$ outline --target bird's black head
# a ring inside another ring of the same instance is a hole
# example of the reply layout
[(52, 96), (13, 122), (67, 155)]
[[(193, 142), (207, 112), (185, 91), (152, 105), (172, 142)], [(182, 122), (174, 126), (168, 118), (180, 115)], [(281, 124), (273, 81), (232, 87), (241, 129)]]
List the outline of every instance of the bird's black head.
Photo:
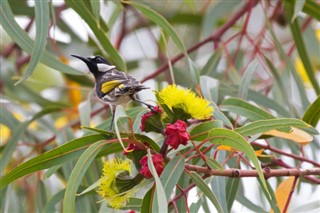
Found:
[(70, 55), (77, 58), (81, 60), (86, 63), (87, 67), (88, 67), (90, 72), (94, 74), (96, 76), (114, 68), (116, 67), (114, 66), (113, 66), (105, 59), (101, 56), (85, 57), (80, 56), (76, 55)]

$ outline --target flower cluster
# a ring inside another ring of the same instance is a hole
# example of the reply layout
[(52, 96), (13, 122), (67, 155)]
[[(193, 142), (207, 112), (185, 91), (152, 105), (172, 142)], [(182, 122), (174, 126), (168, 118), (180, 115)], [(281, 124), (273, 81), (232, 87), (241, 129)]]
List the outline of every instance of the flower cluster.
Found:
[(118, 209), (121, 207), (125, 206), (126, 203), (130, 196), (132, 196), (132, 193), (120, 193), (120, 192), (116, 185), (116, 180), (117, 176), (123, 172), (126, 172), (131, 173), (131, 165), (129, 160), (115, 159), (108, 161), (105, 162), (103, 170), (103, 174), (100, 180), (98, 194), (100, 194), (107, 202), (111, 207)]
[(186, 90), (181, 88), (179, 88), (174, 84), (175, 85), (170, 85), (165, 88), (161, 91), (157, 93), (159, 103), (165, 105), (171, 110), (177, 109), (181, 109), (192, 118), (203, 120), (212, 117), (213, 113), (214, 110), (212, 106), (210, 106), (210, 102), (200, 97), (196, 96), (196, 94), (190, 90)]
[[(213, 109), (208, 101), (202, 98), (197, 96), (192, 91), (179, 88), (175, 85), (169, 85), (161, 91), (156, 93), (159, 105), (154, 107), (148, 112), (142, 115), (141, 119), (140, 130), (144, 132), (155, 132), (163, 135), (164, 141), (161, 148), (154, 141), (140, 139), (134, 142), (130, 142), (123, 152), (123, 154), (128, 160), (113, 160), (105, 163), (103, 171), (103, 176), (101, 179), (98, 192), (108, 203), (111, 207), (120, 208), (125, 205), (128, 199), (132, 194), (128, 193), (128, 189), (130, 189), (139, 183), (144, 178), (149, 179), (153, 177), (150, 169), (148, 163), (147, 149), (151, 149), (153, 154), (150, 159), (159, 177), (164, 170), (166, 164), (168, 148), (177, 149), (181, 146), (185, 146), (190, 139), (190, 135), (187, 129), (190, 119), (194, 119), (203, 120), (211, 118), (213, 114)], [(131, 179), (131, 164), (135, 167), (138, 172), (136, 176)], [(140, 134), (139, 138), (144, 138)], [(131, 139), (138, 139), (134, 137)]]

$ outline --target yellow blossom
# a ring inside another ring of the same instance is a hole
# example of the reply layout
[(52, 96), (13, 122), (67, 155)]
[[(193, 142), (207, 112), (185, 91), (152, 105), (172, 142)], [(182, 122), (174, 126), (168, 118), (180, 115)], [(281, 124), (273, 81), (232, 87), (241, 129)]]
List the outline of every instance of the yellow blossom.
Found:
[(187, 114), (196, 119), (206, 119), (211, 117), (213, 113), (214, 110), (212, 106), (210, 106), (210, 102), (200, 97), (196, 96), (196, 94), (190, 90), (189, 89), (185, 90), (186, 89), (178, 88), (174, 83), (173, 85), (169, 85), (160, 92), (158, 92), (158, 97), (160, 104), (164, 104), (169, 107), (172, 111), (172, 108), (177, 108), (181, 109)]
[(0, 144), (3, 145), (4, 145), (5, 141), (6, 143), (9, 138), (11, 134), (11, 131), (6, 125), (0, 124)]
[(131, 165), (129, 160), (115, 159), (111, 159), (113, 160), (107, 161), (105, 162), (103, 170), (103, 174), (100, 180), (99, 189), (97, 192), (104, 198), (111, 207), (118, 209), (126, 205), (126, 203), (131, 195), (132, 197), (133, 192), (125, 193), (120, 193), (119, 190), (116, 185), (116, 176), (123, 172), (127, 172), (131, 173)]

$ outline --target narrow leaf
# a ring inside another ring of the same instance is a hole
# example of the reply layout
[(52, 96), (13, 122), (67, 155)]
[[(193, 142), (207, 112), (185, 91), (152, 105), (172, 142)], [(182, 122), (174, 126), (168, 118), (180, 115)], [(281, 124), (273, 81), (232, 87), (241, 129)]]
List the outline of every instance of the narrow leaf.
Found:
[(314, 127), (316, 127), (320, 119), (320, 96), (318, 96), (316, 100), (311, 104), (305, 112), (303, 116), (302, 120), (311, 125)]
[(217, 128), (221, 127), (221, 128), (223, 127), (223, 123), (219, 120), (213, 120), (215, 121), (210, 121), (201, 123), (193, 128), (190, 133), (191, 139), (197, 141), (201, 141), (206, 139), (210, 130), (214, 129), (212, 128)]
[(100, 0), (90, 0), (90, 2), (92, 10), (93, 15), (94, 15), (98, 25), (99, 25), (100, 15)]
[(295, 0), (294, 5), (294, 12), (291, 22), (293, 22), (296, 18), (298, 15), (302, 10), (306, 1), (304, 0)]
[(63, 212), (74, 212), (75, 210), (75, 206), (76, 194), (84, 176), (87, 170), (98, 153), (107, 145), (106, 141), (101, 141), (96, 143), (95, 143), (90, 146), (86, 150), (81, 156), (77, 162), (74, 168), (73, 168), (67, 184), (66, 190), (63, 202)]
[(248, 66), (241, 79), (240, 85), (239, 88), (239, 97), (243, 99), (246, 99), (247, 97), (248, 91), (250, 87), (250, 83), (253, 75), (256, 70), (257, 66), (258, 66), (258, 62), (255, 60), (248, 65)]
[(36, 33), (35, 44), (34, 46), (31, 55), (31, 59), (29, 63), (28, 67), (26, 71), (22, 77), (16, 84), (20, 83), (29, 77), (32, 73), (36, 66), (40, 60), (45, 49), (47, 41), (47, 37), (49, 26), (49, 5), (47, 1), (35, 1), (35, 11)]
[(185, 159), (178, 156), (170, 160), (170, 161), (166, 166), (160, 177), (160, 180), (164, 188), (166, 195), (167, 199), (169, 200), (171, 194), (181, 175), (184, 170), (184, 160)]
[(235, 129), (235, 131), (244, 136), (249, 136), (277, 129), (283, 129), (287, 128), (291, 129), (291, 127), (303, 128), (307, 128), (317, 134), (317, 130), (312, 127), (303, 121), (298, 119), (288, 118), (278, 118), (280, 119), (275, 119), (261, 120), (253, 122), (245, 126), (241, 127)]
[(221, 103), (220, 108), (222, 111), (226, 111), (235, 113), (245, 117), (253, 121), (258, 120), (275, 118), (274, 116), (260, 108), (254, 105), (240, 99), (234, 98), (230, 98), (225, 100)]
[(152, 156), (149, 148), (148, 150), (148, 165), (149, 169), (155, 180), (156, 188), (157, 202), (157, 206), (153, 205), (152, 208), (152, 212), (168, 212), (168, 204), (165, 191), (155, 168), (152, 161)]
[(11, 182), (25, 175), (51, 167), (58, 165), (63, 164), (72, 160), (80, 156), (84, 149), (93, 143), (100, 140), (104, 140), (109, 139), (104, 135), (99, 134), (95, 135), (91, 135), (76, 139), (54, 149), (42, 154), (27, 161), (19, 165), (0, 178), (0, 190), (6, 186)]
[(218, 170), (223, 171), (224, 169), (224, 168), (219, 162), (214, 159), (209, 158), (209, 159), (206, 160), (206, 163), (207, 161), (209, 167), (213, 170)]
[(190, 174), (190, 175), (192, 179), (196, 185), (212, 203), (214, 205), (218, 212), (224, 212), (223, 209), (216, 196), (211, 190), (207, 184), (201, 177), (200, 175), (195, 172), (191, 171)]

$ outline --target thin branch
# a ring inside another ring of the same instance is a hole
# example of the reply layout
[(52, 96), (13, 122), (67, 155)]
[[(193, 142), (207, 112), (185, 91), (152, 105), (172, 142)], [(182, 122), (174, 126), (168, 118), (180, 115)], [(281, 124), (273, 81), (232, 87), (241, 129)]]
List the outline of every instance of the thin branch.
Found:
[[(257, 5), (259, 1), (257, 0), (250, 0), (240, 9), (237, 12), (234, 16), (229, 19), (226, 23), (207, 38), (201, 41), (187, 50), (188, 54), (198, 49), (202, 46), (210, 42), (214, 42), (216, 48), (218, 42), (226, 31), (236, 23), (244, 14)], [(160, 68), (150, 75), (144, 78), (141, 82), (145, 82), (146, 81), (154, 78), (160, 74), (161, 73), (167, 70), (169, 66), (169, 63), (165, 63), (167, 64), (163, 64)], [(171, 64), (175, 64), (177, 62), (185, 56), (183, 52), (171, 59)]]
[(294, 159), (310, 163), (314, 165), (315, 166), (320, 167), (320, 163), (317, 162), (304, 157), (303, 157), (289, 153), (283, 151), (283, 150), (272, 147), (270, 145), (266, 145), (255, 142), (252, 142), (251, 145), (255, 145), (267, 150), (269, 150), (276, 153), (286, 156), (294, 158)]
[(296, 176), (292, 185), (289, 195), (284, 208), (283, 211), (283, 212), (287, 212), (292, 196), (299, 178)]
[[(200, 173), (204, 173), (210, 175), (220, 176), (224, 176), (233, 178), (252, 177), (258, 177), (259, 175), (257, 170), (250, 170), (230, 169), (226, 169), (222, 171), (218, 170), (211, 170), (205, 167), (198, 166), (194, 165), (186, 164), (186, 169)], [(267, 179), (271, 177), (294, 176), (301, 176), (316, 175), (320, 175), (320, 168), (307, 169), (301, 170), (303, 169), (272, 169), (266, 168), (262, 170), (266, 179)]]

